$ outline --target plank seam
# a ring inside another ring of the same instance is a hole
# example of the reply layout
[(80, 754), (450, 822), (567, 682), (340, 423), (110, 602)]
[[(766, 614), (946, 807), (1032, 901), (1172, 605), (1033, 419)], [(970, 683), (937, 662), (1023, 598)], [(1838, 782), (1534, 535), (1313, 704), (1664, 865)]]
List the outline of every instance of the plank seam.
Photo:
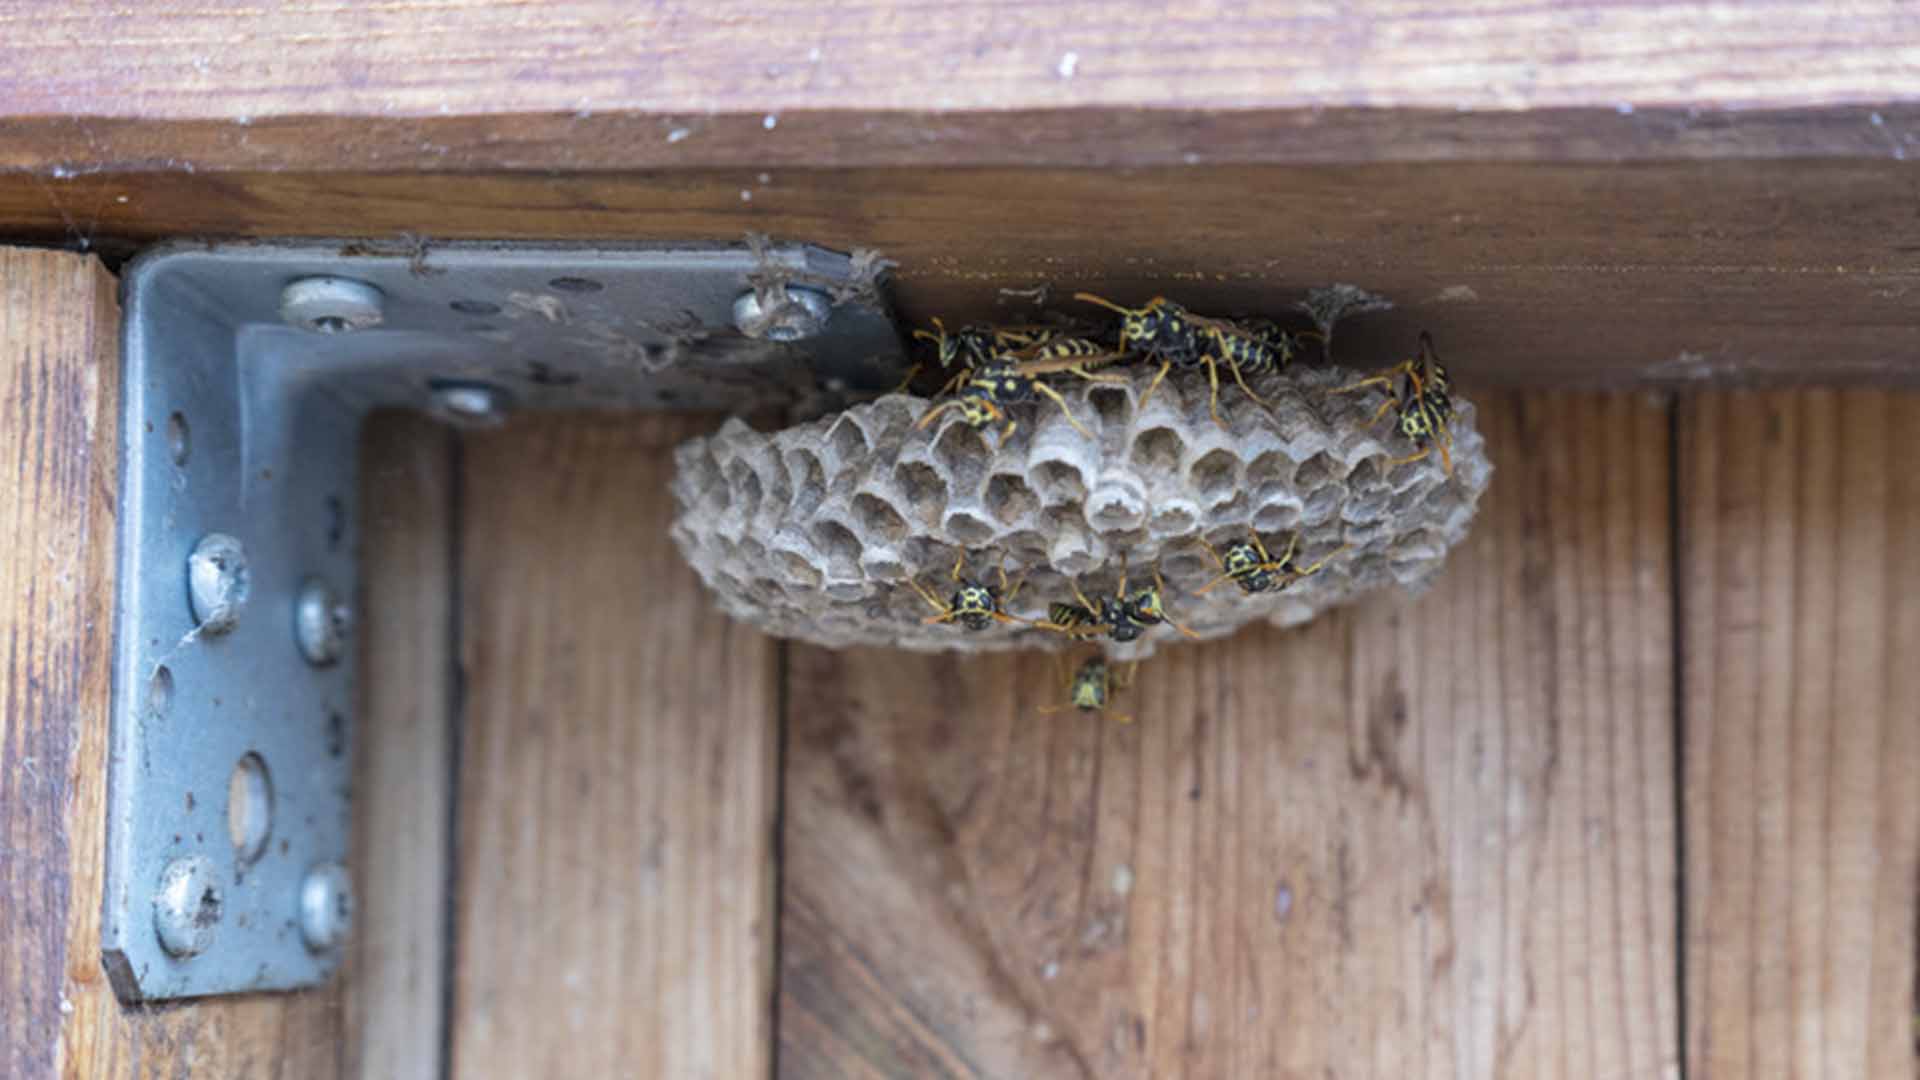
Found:
[(463, 647), (462, 539), (464, 534), (465, 473), (463, 436), (450, 431), (445, 440), (448, 479), (446, 495), (447, 624), (444, 630), (447, 647), (445, 716), (447, 738), (445, 820), (446, 856), (443, 864), (442, 967), (440, 974), (440, 1013), (437, 1033), (440, 1080), (453, 1080), (459, 934), (460, 815), (466, 688)]
[(1683, 505), (1682, 420), (1678, 395), (1667, 395), (1668, 489), (1668, 559), (1669, 573), (1672, 734), (1672, 775), (1674, 806), (1675, 909), (1674, 914), (1674, 983), (1676, 990), (1676, 1050), (1680, 1080), (1686, 1080), (1689, 1062), (1686, 1051), (1690, 1038), (1687, 984), (1687, 885), (1686, 720), (1686, 608), (1683, 590), (1685, 578), (1685, 533), (1682, 522)]

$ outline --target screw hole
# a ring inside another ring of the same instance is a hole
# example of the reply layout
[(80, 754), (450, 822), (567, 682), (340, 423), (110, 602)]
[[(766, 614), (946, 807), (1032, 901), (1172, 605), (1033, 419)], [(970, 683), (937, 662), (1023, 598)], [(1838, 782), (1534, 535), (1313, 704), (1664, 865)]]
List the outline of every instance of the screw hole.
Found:
[(313, 318), (309, 323), (310, 328), (317, 332), (329, 334), (343, 333), (351, 328), (348, 320), (342, 317), (329, 315)]
[(239, 760), (230, 776), (228, 795), (228, 821), (229, 835), (241, 863), (251, 863), (264, 851), (271, 831), (272, 805), (272, 784), (264, 761), (258, 754), (249, 752)]
[(488, 301), (472, 299), (459, 299), (451, 302), (450, 306), (454, 311), (464, 314), (478, 316), (488, 316), (498, 314), (502, 310), (500, 305)]
[(558, 291), (581, 294), (600, 292), (604, 287), (603, 283), (590, 278), (571, 276), (563, 276), (552, 279), (548, 282), (550, 287)]
[(170, 414), (166, 426), (166, 439), (171, 460), (177, 466), (185, 466), (191, 453), (189, 423), (181, 412), (175, 411)]
[(346, 719), (340, 712), (331, 712), (328, 718), (326, 732), (326, 745), (329, 756), (336, 759), (343, 756), (346, 745)]
[(149, 714), (156, 719), (164, 719), (170, 711), (174, 689), (174, 683), (170, 668), (163, 664), (156, 668), (149, 680), (147, 702)]

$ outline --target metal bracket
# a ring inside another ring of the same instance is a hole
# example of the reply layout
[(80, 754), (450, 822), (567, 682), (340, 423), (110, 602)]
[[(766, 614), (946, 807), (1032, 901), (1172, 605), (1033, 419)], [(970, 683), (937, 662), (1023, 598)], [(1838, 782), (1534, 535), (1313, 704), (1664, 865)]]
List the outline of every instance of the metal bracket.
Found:
[(511, 408), (812, 408), (899, 381), (904, 352), (869, 262), (803, 246), (627, 251), (463, 247), (373, 252), (360, 245), (177, 246), (140, 257), (126, 272), (121, 526), (103, 957), (116, 993), (131, 1002), (319, 984), (338, 965), (353, 903), (347, 865), (355, 657), (347, 638), (357, 577), (357, 446), (360, 421), (378, 407), (424, 407), (457, 424), (494, 424)]

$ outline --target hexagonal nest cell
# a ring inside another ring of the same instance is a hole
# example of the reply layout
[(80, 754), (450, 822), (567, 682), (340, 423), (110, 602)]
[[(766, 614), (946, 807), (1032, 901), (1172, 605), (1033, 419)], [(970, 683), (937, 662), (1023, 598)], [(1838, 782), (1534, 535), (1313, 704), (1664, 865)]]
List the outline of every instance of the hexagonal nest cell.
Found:
[[(1154, 368), (1131, 368), (1125, 382), (1055, 384), (1090, 439), (1048, 401), (1014, 406), (1018, 429), (1002, 444), (950, 412), (924, 429), (916, 426), (934, 403), (899, 393), (768, 435), (735, 421), (677, 448), (675, 541), (726, 613), (776, 635), (834, 647), (881, 645), (928, 651), (1064, 647), (1072, 641), (1044, 628), (995, 622), (978, 631), (925, 621), (936, 613), (909, 579), (942, 599), (955, 592), (955, 562), (967, 579), (996, 585), (1001, 566), (1019, 587), (1004, 610), (1022, 619), (1043, 620), (1052, 601), (1074, 602), (1074, 583), (1095, 600), (1118, 589), (1123, 563), (1136, 587), (1163, 573), (1167, 613), (1203, 639), (1223, 636), (1256, 619), (1290, 627), (1374, 588), (1421, 585), (1465, 534), (1491, 472), (1470, 402), (1454, 397), (1450, 475), (1438, 455), (1394, 465), (1414, 451), (1388, 416), (1373, 422), (1380, 392), (1335, 392), (1359, 377), (1339, 368), (1296, 368), (1250, 380), (1267, 409), (1229, 385), (1220, 389), (1224, 430), (1211, 418), (1205, 374), (1175, 371), (1141, 407)], [(1276, 558), (1297, 533), (1297, 565), (1328, 559), (1322, 569), (1276, 592), (1248, 594), (1228, 583), (1202, 592), (1221, 572), (1201, 538), (1219, 550), (1246, 537), (1251, 528)], [(1144, 656), (1180, 635), (1163, 624), (1128, 644), (1104, 643), (1119, 659)]]

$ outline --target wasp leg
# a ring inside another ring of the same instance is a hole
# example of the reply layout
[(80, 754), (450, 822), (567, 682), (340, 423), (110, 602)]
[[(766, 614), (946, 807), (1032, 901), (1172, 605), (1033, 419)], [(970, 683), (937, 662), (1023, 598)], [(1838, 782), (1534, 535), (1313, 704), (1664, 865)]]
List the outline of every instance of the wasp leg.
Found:
[[(1288, 565), (1296, 551), (1300, 535), (1297, 530), (1290, 535), (1286, 551), (1277, 562), (1280, 566)], [(1260, 551), (1265, 558), (1266, 552), (1263, 546)]]
[(944, 412), (957, 407), (960, 403), (955, 400), (948, 400), (934, 406), (914, 425), (914, 431), (927, 427)]
[(1370, 427), (1375, 424), (1390, 411), (1400, 404), (1396, 398), (1389, 396), (1380, 406), (1364, 426)]
[(1076, 366), (1066, 371), (1088, 381), (1106, 383), (1122, 383), (1130, 381), (1126, 376), (1115, 373), (1106, 373), (1096, 374), (1089, 371), (1083, 366)]
[(1217, 550), (1203, 536), (1197, 535), (1195, 538), (1209, 554), (1220, 568), (1224, 571), (1226, 567), (1224, 560)]
[(1223, 430), (1228, 430), (1229, 426), (1221, 416), (1218, 409), (1219, 391), (1219, 383), (1217, 375), (1217, 362), (1210, 356), (1205, 359), (1210, 385), (1210, 412), (1215, 423)]
[(1113, 722), (1124, 725), (1131, 725), (1133, 721), (1133, 717), (1129, 714), (1108, 711), (1106, 714)]
[(1138, 409), (1143, 410), (1150, 401), (1158, 387), (1168, 374), (1172, 366), (1171, 361), (1163, 361), (1159, 371), (1152, 380), (1139, 402)]
[(1450, 451), (1451, 441), (1451, 434), (1449, 429), (1442, 423), (1439, 428), (1440, 439), (1438, 443), (1442, 457), (1444, 475), (1451, 476), (1452, 468)]
[[(1101, 606), (1095, 603), (1086, 596), (1076, 581), (1070, 581), (1069, 584), (1080, 606), (1097, 619), (1102, 610)], [(1096, 629), (1095, 636), (1100, 632)]]
[(945, 613), (949, 611), (948, 606), (940, 601), (931, 591), (914, 579), (909, 579), (908, 584), (919, 594), (922, 599), (938, 612)]
[(1343, 544), (1342, 546), (1304, 569), (1290, 571), (1295, 579), (1305, 578), (1317, 572), (1334, 558), (1350, 549), (1352, 544)]
[(1247, 396), (1264, 408), (1271, 408), (1270, 404), (1264, 399), (1250, 389), (1241, 372), (1239, 364), (1229, 360), (1228, 363), (1237, 384)]
[(935, 397), (943, 397), (963, 387), (969, 379), (972, 371), (964, 369), (951, 377), (936, 393)]
[(1379, 385), (1387, 387), (1391, 395), (1392, 379), (1389, 375), (1373, 375), (1335, 389), (1332, 393), (1343, 393), (1355, 391), (1371, 385)]
[(922, 369), (923, 365), (915, 362), (907, 371), (901, 382), (890, 392), (894, 394), (902, 394), (906, 393)]
[(1086, 438), (1093, 439), (1094, 435), (1074, 417), (1065, 399), (1056, 391), (1042, 383), (1034, 382), (1034, 389), (1046, 396), (1056, 403), (1069, 423)]
[(1115, 595), (1117, 600), (1125, 601), (1126, 597), (1128, 581), (1128, 554), (1123, 551), (1120, 557), (1120, 575), (1118, 587)]
[(1124, 665), (1114, 677), (1113, 687), (1122, 690), (1131, 688), (1137, 673), (1139, 661), (1135, 660)]
[(1223, 573), (1196, 591), (1194, 595), (1204, 595), (1219, 585), (1232, 579), (1231, 575)]
[(1420, 449), (1414, 454), (1389, 461), (1388, 467), (1392, 468), (1426, 459), (1432, 452), (1434, 447), (1428, 446)]

